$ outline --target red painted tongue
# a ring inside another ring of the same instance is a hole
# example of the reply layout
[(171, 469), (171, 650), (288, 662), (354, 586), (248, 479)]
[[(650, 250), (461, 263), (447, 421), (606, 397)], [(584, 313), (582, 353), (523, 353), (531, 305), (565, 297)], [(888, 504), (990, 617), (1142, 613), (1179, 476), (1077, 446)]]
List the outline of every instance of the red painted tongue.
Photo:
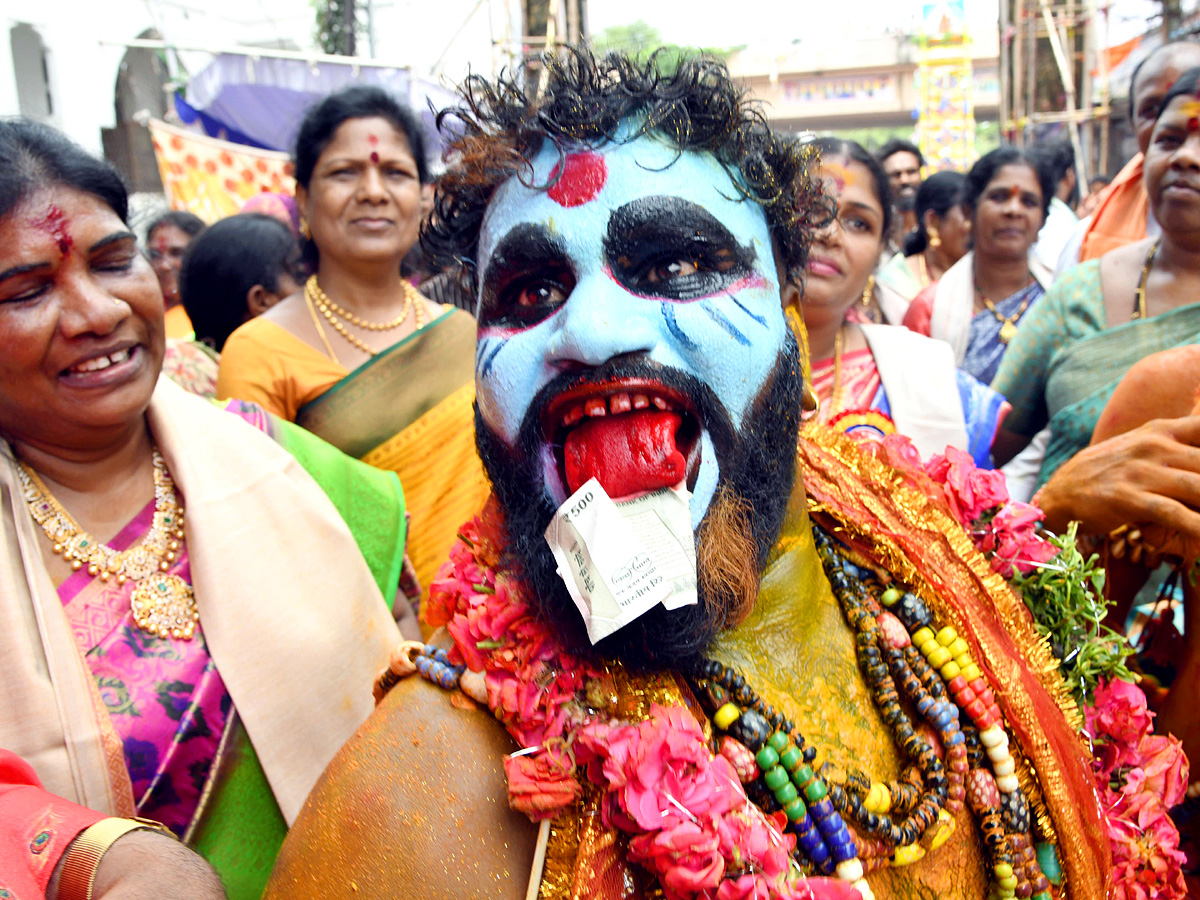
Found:
[(675, 436), (682, 422), (680, 414), (654, 410), (642, 410), (634, 412), (588, 419), (568, 433), (564, 447), (566, 480), (571, 494), (593, 477), (597, 478), (610, 497), (616, 498), (678, 484), (686, 475), (686, 460), (676, 445)]

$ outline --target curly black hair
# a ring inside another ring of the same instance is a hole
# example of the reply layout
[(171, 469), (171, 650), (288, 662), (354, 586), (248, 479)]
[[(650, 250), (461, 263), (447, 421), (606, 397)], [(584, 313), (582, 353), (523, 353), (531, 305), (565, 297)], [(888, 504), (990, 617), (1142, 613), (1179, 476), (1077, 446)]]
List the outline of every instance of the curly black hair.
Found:
[(798, 281), (803, 271), (813, 230), (828, 221), (833, 211), (819, 181), (809, 173), (815, 154), (797, 141), (772, 132), (760, 110), (731, 78), (723, 62), (702, 56), (684, 57), (672, 71), (665, 70), (657, 53), (644, 62), (614, 52), (599, 59), (585, 48), (572, 48), (558, 57), (542, 57), (544, 86), (535, 98), (516, 77), (503, 75), (494, 83), (480, 76), (469, 77), (459, 90), (465, 104), (439, 113), (438, 129), (455, 133), (448, 152), (453, 163), (438, 183), (434, 214), (422, 227), (421, 242), (427, 253), (440, 265), (461, 267), (472, 284), (477, 273), (479, 232), (485, 211), (496, 189), (513, 175), (532, 182), (532, 161), (548, 140), (564, 155), (579, 145), (631, 141), (651, 132), (668, 138), (679, 151), (710, 152), (723, 165), (744, 197), (763, 206), (776, 248), (788, 277)]

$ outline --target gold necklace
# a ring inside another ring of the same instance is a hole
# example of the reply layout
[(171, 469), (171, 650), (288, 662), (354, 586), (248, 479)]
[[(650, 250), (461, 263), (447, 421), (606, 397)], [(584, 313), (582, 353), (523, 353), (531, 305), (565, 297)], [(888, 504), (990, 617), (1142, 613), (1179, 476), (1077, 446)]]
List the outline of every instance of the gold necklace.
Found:
[(839, 411), (845, 386), (842, 383), (842, 361), (844, 340), (843, 335), (844, 326), (840, 326), (835, 335), (834, 350), (834, 373), (831, 397), (827, 413), (821, 421), (827, 421)]
[(919, 277), (923, 287), (928, 286), (932, 281), (927, 263), (923, 252), (917, 254), (920, 272)]
[(976, 291), (982, 300), (986, 308), (1001, 324), (998, 339), (1002, 344), (1007, 345), (1018, 332), (1017, 324), (1029, 305), (1031, 299), (1028, 295), (1022, 302), (1017, 310), (1010, 316), (1005, 316), (999, 312), (995, 305), (977, 286)]
[(334, 363), (341, 364), (333, 349), (317, 314), (310, 294), (306, 288), (304, 295), (307, 308), (317, 333), (329, 357)]
[[(383, 331), (392, 330), (403, 324), (407, 319), (414, 306), (415, 299), (419, 299), (414, 288), (407, 280), (402, 280), (402, 288), (405, 294), (404, 308), (399, 316), (389, 322), (377, 323), (366, 321), (339, 306), (320, 287), (316, 275), (312, 275), (306, 285), (311, 287), (315, 301), (320, 308), (327, 308), (333, 313), (356, 327), (371, 331)], [(416, 316), (420, 317), (419, 309)]]
[(191, 639), (199, 616), (191, 586), (177, 575), (168, 574), (184, 540), (184, 509), (177, 499), (174, 483), (158, 450), (153, 449), (155, 510), (151, 527), (139, 544), (127, 550), (117, 551), (101, 543), (83, 529), (52, 495), (37, 473), (23, 462), (18, 461), (18, 474), (31, 515), (53, 544), (53, 551), (78, 572), (86, 565), (87, 574), (106, 583), (113, 577), (120, 586), (132, 579), (135, 585), (131, 598), (131, 608), (135, 622), (140, 629), (163, 638)]
[(416, 291), (407, 281), (401, 281), (406, 296), (404, 313), (392, 322), (382, 324), (365, 322), (332, 302), (319, 286), (317, 278), (314, 274), (306, 281), (305, 292), (306, 299), (313, 303), (330, 325), (350, 344), (371, 357), (378, 355), (379, 351), (352, 334), (342, 322), (343, 318), (355, 326), (374, 331), (395, 329), (407, 319), (410, 310), (415, 310), (415, 329), (419, 330), (423, 325), (423, 303)]
[(1145, 288), (1152, 265), (1162, 239), (1158, 238), (1151, 247), (1144, 262), (1135, 294), (1134, 310), (1131, 315), (1131, 320), (1143, 319), (1147, 317), (1147, 309), (1145, 295)]

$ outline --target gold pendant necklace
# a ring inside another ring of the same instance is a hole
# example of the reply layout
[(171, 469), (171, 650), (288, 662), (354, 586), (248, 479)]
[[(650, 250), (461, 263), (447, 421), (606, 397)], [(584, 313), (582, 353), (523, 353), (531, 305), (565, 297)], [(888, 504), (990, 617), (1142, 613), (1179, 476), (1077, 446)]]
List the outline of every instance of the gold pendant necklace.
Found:
[(127, 550), (117, 551), (101, 543), (83, 529), (52, 495), (38, 475), (23, 462), (18, 461), (18, 475), (31, 515), (53, 544), (53, 552), (78, 571), (86, 566), (87, 574), (104, 582), (114, 577), (119, 586), (132, 579), (135, 585), (131, 598), (131, 611), (139, 629), (163, 638), (191, 639), (199, 616), (191, 586), (183, 579), (169, 572), (184, 540), (184, 509), (178, 502), (173, 481), (158, 450), (153, 449), (155, 510), (151, 527), (139, 544)]
[(1002, 344), (1007, 345), (1016, 335), (1018, 331), (1017, 324), (1029, 305), (1030, 297), (1026, 298), (1012, 316), (1005, 316), (999, 312), (994, 303), (980, 291), (979, 294), (986, 308), (1001, 324), (998, 339)]

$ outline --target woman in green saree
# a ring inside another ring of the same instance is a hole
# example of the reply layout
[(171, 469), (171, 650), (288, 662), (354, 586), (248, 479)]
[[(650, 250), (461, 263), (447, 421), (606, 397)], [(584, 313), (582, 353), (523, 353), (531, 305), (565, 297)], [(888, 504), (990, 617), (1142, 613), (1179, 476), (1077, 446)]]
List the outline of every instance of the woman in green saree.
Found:
[(459, 526), (481, 508), (487, 489), (474, 446), (475, 319), (466, 312), (430, 302), (401, 276), (401, 262), (415, 243), (432, 195), (423, 131), (414, 114), (380, 89), (356, 85), (325, 98), (308, 111), (297, 136), (294, 160), (306, 260), (314, 273), (304, 288), (237, 329), (224, 345), (218, 378), (218, 397), (254, 401), (282, 418), (293, 421), (352, 456), (399, 475), (412, 519), (408, 552), (421, 584), (428, 585), (453, 543)]
[[(1012, 402), (1013, 410), (1003, 424), (995, 446), (997, 463), (1012, 457), (1048, 422), (1052, 434), (1040, 475), (1042, 505), (1053, 507), (1052, 527), (1081, 517), (1087, 531), (1094, 522), (1055, 505), (1055, 497), (1104, 497), (1123, 480), (1087, 485), (1088, 490), (1063, 490), (1070, 485), (1051, 477), (1090, 443), (1096, 422), (1116, 387), (1132, 365), (1150, 354), (1200, 340), (1200, 173), (1200, 112), (1196, 96), (1200, 68), (1186, 72), (1169, 92), (1153, 132), (1145, 163), (1145, 186), (1156, 217), (1163, 229), (1162, 237), (1133, 243), (1073, 268), (1058, 279), (1042, 301), (1024, 318), (992, 385)], [(1128, 493), (1106, 509), (1094, 508), (1106, 522), (1115, 513), (1128, 516), (1113, 526), (1137, 520), (1138, 505)], [(1103, 456), (1104, 443), (1087, 458)], [(1171, 495), (1169, 485), (1157, 484), (1158, 491)], [(1071, 467), (1071, 478), (1089, 471)]]
[(165, 342), (161, 291), (126, 222), (129, 201), (119, 175), (51, 129), (23, 120), (0, 121), (0, 411), (0, 658), (5, 662), (0, 702), (0, 746), (29, 761), (45, 791), (44, 835), (9, 842), (30, 869), (46, 873), (74, 835), (56, 834), (56, 809), (65, 801), (117, 820), (140, 816), (158, 821), (214, 864), (232, 900), (258, 898), (284, 835), (326, 764), (373, 709), (370, 685), (400, 637), (388, 606), (398, 587), (406, 528), (399, 479), (351, 459), (309, 433), (240, 403), (225, 411), (160, 378)]

